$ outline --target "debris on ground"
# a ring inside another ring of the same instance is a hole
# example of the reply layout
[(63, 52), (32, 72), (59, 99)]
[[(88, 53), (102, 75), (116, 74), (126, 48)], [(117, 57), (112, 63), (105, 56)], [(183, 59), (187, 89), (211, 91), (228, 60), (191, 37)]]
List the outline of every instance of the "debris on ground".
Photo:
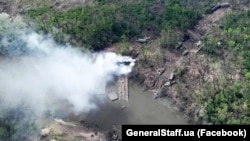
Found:
[(162, 75), (165, 71), (167, 69), (163, 68), (158, 68), (160, 69), (156, 69), (157, 73), (160, 75)]
[(184, 56), (186, 56), (189, 52), (190, 51), (186, 50), (181, 54)]
[(224, 3), (222, 3), (220, 4), (221, 8), (226, 8), (230, 7), (230, 4), (226, 2)]
[(171, 82), (169, 81), (165, 83), (165, 84), (163, 85), (167, 87), (171, 85)]
[(109, 99), (112, 101), (118, 100), (118, 97), (116, 93), (114, 92), (112, 92), (108, 94)]
[(178, 42), (175, 48), (178, 49), (180, 49), (182, 47), (183, 43), (184, 42)]
[(226, 8), (230, 7), (230, 4), (226, 2), (224, 3), (222, 3), (218, 5), (214, 6), (207, 10), (207, 13), (210, 14), (211, 14), (217, 10), (221, 8)]
[(49, 134), (51, 130), (50, 128), (44, 128), (42, 129), (40, 134), (41, 138), (43, 138), (49, 135)]
[(143, 38), (139, 38), (137, 41), (141, 43), (145, 43), (152, 37), (147, 37)]
[(174, 78), (175, 74), (173, 73), (171, 73), (169, 79), (171, 82)]
[(55, 122), (56, 122), (62, 125), (71, 126), (78, 126), (72, 123), (66, 122), (61, 119), (55, 118)]
[[(78, 125), (74, 126), (68, 126), (69, 124), (60, 119), (57, 119), (57, 121), (55, 121), (47, 127), (42, 129), (40, 135), (41, 133), (41, 137), (40, 140), (43, 141), (50, 141), (55, 140), (53, 141), (66, 140), (71, 141), (75, 140), (94, 141), (105, 141), (106, 139), (105, 134), (99, 131), (92, 130), (83, 126)], [(59, 125), (58, 123), (59, 121)]]

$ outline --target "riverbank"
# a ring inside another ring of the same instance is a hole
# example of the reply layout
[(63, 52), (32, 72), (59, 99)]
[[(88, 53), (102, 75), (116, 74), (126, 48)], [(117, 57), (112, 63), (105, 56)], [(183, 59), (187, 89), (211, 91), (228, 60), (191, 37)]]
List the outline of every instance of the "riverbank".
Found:
[[(71, 117), (70, 121), (71, 120), (76, 121), (83, 124), (83, 125), (93, 127), (99, 130), (107, 132), (111, 132), (116, 131), (121, 138), (121, 126), (124, 124), (178, 124), (182, 125), (188, 124), (186, 118), (182, 116), (182, 114), (173, 109), (170, 102), (166, 100), (160, 99), (154, 99), (154, 96), (148, 91), (144, 91), (142, 87), (134, 82), (129, 80), (129, 100), (127, 101), (123, 100), (119, 100), (111, 101), (106, 94), (106, 101), (99, 105), (98, 110), (91, 111), (85, 115), (79, 115), (75, 117)], [(117, 87), (115, 86), (111, 89), (118, 91)]]
[[(249, 108), (248, 100), (249, 94), (248, 89), (249, 69), (242, 69), (247, 66), (248, 54), (245, 55), (249, 41), (249, 27), (247, 21), (249, 13), (247, 13), (249, 5), (245, 5), (243, 1), (227, 3), (225, 7), (218, 6), (219, 1), (209, 2), (193, 1), (191, 2), (175, 1), (169, 4), (162, 2), (145, 1), (145, 3), (132, 1), (121, 3), (117, 3), (112, 1), (105, 3), (92, 3), (91, 0), (80, 3), (79, 0), (73, 2), (55, 1), (48, 0), (41, 6), (39, 1), (32, 1), (36, 4), (34, 6), (30, 0), (17, 0), (16, 3), (10, 0), (1, 2), (3, 4), (0, 7), (0, 11), (6, 12), (14, 17), (19, 14), (26, 19), (29, 24), (40, 32), (50, 33), (57, 42), (64, 44), (66, 43), (84, 50), (89, 49), (93, 51), (108, 51), (131, 56), (137, 60), (132, 72), (129, 76), (130, 88), (129, 97), (129, 101), (110, 101), (107, 97), (105, 102), (99, 104), (99, 109), (92, 111), (88, 114), (77, 115), (65, 114), (66, 117), (58, 117), (68, 121), (74, 121), (79, 123), (85, 127), (92, 128), (109, 133), (114, 130), (119, 132), (121, 124), (212, 124), (231, 123), (235, 124), (248, 123), (249, 119), (246, 112)], [(209, 13), (204, 12), (207, 7), (213, 5), (218, 7)], [(68, 107), (64, 106), (59, 113), (64, 113)], [(197, 11), (192, 8), (194, 5), (201, 9)], [(190, 21), (191, 18), (186, 18), (189, 14), (194, 19)], [(240, 24), (244, 23), (244, 29)], [(76, 6), (81, 6), (78, 8), (72, 8)]]
[[(160, 91), (157, 96), (162, 99), (167, 99), (172, 102), (172, 107), (184, 115), (190, 124), (207, 124), (204, 118), (206, 104), (201, 101), (203, 94), (201, 91), (205, 91), (204, 85), (211, 83), (214, 79), (214, 72), (218, 74), (222, 72), (221, 68), (217, 67), (221, 65), (221, 61), (215, 62), (214, 58), (200, 51), (203, 45), (203, 38), (205, 37), (213, 31), (222, 32), (219, 25), (220, 21), (226, 16), (230, 14), (232, 10), (231, 7), (225, 7), (217, 10), (210, 14), (204, 16), (194, 27), (194, 28), (186, 31), (186, 38), (178, 43), (175, 48), (162, 49), (158, 47), (160, 39), (153, 39), (144, 44), (132, 43), (131, 52), (137, 52), (137, 63), (130, 77), (130, 79), (142, 85), (146, 91)], [(147, 54), (140, 51), (141, 48), (145, 49), (147, 45)], [(172, 74), (175, 78), (170, 78)]]

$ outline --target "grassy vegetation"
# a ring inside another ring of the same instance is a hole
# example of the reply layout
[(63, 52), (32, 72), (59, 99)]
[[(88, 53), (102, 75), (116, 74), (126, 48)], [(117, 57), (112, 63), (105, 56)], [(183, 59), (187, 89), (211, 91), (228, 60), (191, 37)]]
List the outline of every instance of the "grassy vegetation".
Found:
[[(23, 11), (24, 15), (34, 22), (37, 30), (52, 34), (56, 41), (61, 43), (70, 42), (75, 45), (84, 47), (94, 50), (101, 50), (114, 43), (119, 42), (118, 46), (121, 46), (122, 51), (127, 51), (130, 44), (130, 41), (149, 34), (155, 37), (160, 37), (160, 41), (159, 45), (164, 48), (168, 48), (175, 47), (176, 43), (181, 40), (183, 33), (188, 29), (192, 28), (201, 17), (202, 13), (206, 12), (206, 9), (216, 4), (219, 0), (209, 0), (205, 1), (193, 0), (187, 0), (183, 1), (177, 0), (169, 0), (164, 2), (153, 0), (140, 0), (136, 1), (132, 0), (121, 1), (111, 0), (97, 0), (95, 5), (78, 7), (59, 11), (50, 6), (52, 1), (41, 2), (37, 0), (37, 7)], [(211, 57), (225, 61), (229, 60), (229, 63), (222, 63), (225, 72), (231, 72), (236, 70), (240, 70), (241, 80), (230, 80), (225, 76), (218, 78), (211, 82), (203, 83), (203, 92), (200, 88), (194, 91), (196, 97), (194, 102), (205, 105), (205, 110), (204, 119), (208, 122), (214, 124), (250, 124), (250, 25), (250, 12), (246, 11), (235, 11), (223, 19), (222, 24), (223, 28), (213, 33), (212, 35), (204, 36), (202, 40), (204, 46), (201, 50)], [(23, 139), (32, 134), (37, 130), (31, 120), (18, 124), (24, 119), (23, 115), (25, 111), (8, 109), (8, 112), (2, 112), (0, 115), (0, 140), (8, 139), (20, 129), (27, 128), (23, 134), (17, 134), (16, 138)], [(181, 67), (176, 70), (176, 74), (180, 76), (185, 73), (185, 67)], [(188, 91), (181, 91), (184, 85), (178, 85), (179, 95), (183, 95)], [(142, 49), (143, 54), (148, 54), (148, 47), (146, 44)], [(0, 27), (0, 36), (7, 30)], [(28, 0), (20, 0), (23, 4), (31, 2)], [(223, 52), (229, 55), (223, 58)], [(2, 19), (1, 23), (5, 23)], [(189, 82), (182, 82), (183, 84)]]
[[(230, 64), (222, 63), (225, 72), (229, 72), (235, 70), (240, 70), (241, 80), (233, 80), (231, 83), (229, 79), (224, 82), (221, 78), (214, 84), (210, 84), (207, 88), (206, 96), (205, 101), (208, 101), (206, 105), (206, 114), (205, 116), (208, 122), (215, 124), (250, 124), (250, 80), (250, 66), (249, 62), (250, 58), (250, 35), (249, 37), (250, 29), (250, 11), (234, 11), (233, 13), (224, 18), (222, 23), (224, 26), (223, 30), (221, 33), (220, 37), (216, 36), (212, 36), (206, 37), (205, 42), (208, 43), (204, 45), (204, 52), (210, 55), (219, 56), (223, 56), (221, 52), (223, 48), (229, 54), (227, 58), (219, 57), (220, 60), (225, 61), (230, 60)], [(217, 45), (218, 42), (222, 42), (220, 46)]]
[(1, 108), (0, 119), (0, 140), (25, 140), (30, 137), (36, 134), (37, 134), (38, 130), (36, 125), (35, 124), (35, 116), (32, 115), (35, 113), (33, 113), (26, 107), (22, 105), (21, 106), (13, 108), (4, 108), (6, 109)]
[[(217, 4), (219, 0), (199, 1), (189, 1), (169, 0), (166, 2), (157, 1), (153, 0), (135, 1), (130, 0), (126, 1), (102, 0), (97, 0), (97, 4), (91, 6), (79, 7), (63, 11), (57, 11), (49, 6), (45, 6), (24, 11), (25, 15), (34, 20), (37, 25), (38, 29), (53, 34), (55, 39), (59, 42), (69, 41), (78, 45), (87, 47), (89, 49), (100, 50), (114, 43), (119, 42), (122, 50), (127, 50), (130, 40), (145, 36), (145, 31), (156, 36), (161, 36), (160, 43), (160, 47), (174, 47), (181, 38), (182, 34), (188, 29), (192, 28), (201, 17), (202, 13), (206, 13), (207, 9)], [(203, 36), (203, 42), (204, 46), (202, 51), (209, 55), (223, 60), (221, 53), (225, 50), (231, 53), (232, 58), (226, 58), (231, 60), (232, 66), (242, 70), (244, 81), (236, 82), (231, 82), (227, 79), (222, 77), (210, 83), (205, 83), (203, 87), (205, 91), (200, 91), (196, 90), (195, 93), (200, 96), (197, 99), (198, 103), (205, 103), (205, 112), (204, 117), (209, 123), (218, 124), (226, 123), (233, 124), (248, 124), (250, 121), (250, 107), (249, 103), (250, 97), (250, 66), (248, 62), (250, 59), (250, 38), (249, 34), (250, 30), (250, 12), (236, 11), (226, 17), (223, 22), (224, 28), (216, 34), (212, 34), (212, 36)], [(222, 66), (229, 70), (236, 70), (228, 66)], [(71, 37), (65, 36), (65, 33)], [(179, 73), (183, 71), (178, 70)]]
[[(163, 4), (153, 0), (146, 0), (137, 2), (131, 1), (112, 1), (100, 0), (99, 3), (94, 6), (79, 7), (65, 11), (56, 11), (50, 7), (42, 7), (28, 10), (23, 13), (36, 21), (38, 28), (49, 33), (54, 33), (54, 36), (57, 41), (61, 42), (65, 41), (64, 33), (71, 35), (70, 41), (74, 43), (73, 40), (91, 49), (97, 50), (102, 49), (115, 42), (121, 41), (124, 36), (129, 39), (142, 36), (143, 31), (149, 31), (158, 34), (163, 30), (173, 34), (175, 29), (184, 30), (191, 28), (200, 17), (200, 13), (197, 11), (180, 4), (178, 1), (172, 0)], [(170, 38), (173, 35), (167, 34)], [(163, 46), (170, 45), (167, 43)], [(54, 31), (56, 27), (58, 30)]]

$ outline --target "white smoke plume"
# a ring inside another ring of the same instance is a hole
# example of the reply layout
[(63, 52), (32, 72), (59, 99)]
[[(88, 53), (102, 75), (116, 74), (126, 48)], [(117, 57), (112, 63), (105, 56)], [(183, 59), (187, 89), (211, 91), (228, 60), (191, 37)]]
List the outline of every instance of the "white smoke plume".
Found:
[[(113, 80), (114, 76), (117, 76), (131, 73), (135, 60), (127, 56), (123, 56), (110, 52), (105, 52), (93, 53), (85, 51), (84, 52), (70, 46), (65, 46), (59, 45), (52, 40), (29, 30), (12, 29), (10, 33), (4, 33), (0, 40), (1, 53), (5, 56), (0, 58), (0, 99), (9, 105), (16, 105), (23, 102), (33, 107), (38, 111), (48, 110), (47, 109), (50, 104), (58, 100), (65, 100), (71, 104), (76, 112), (88, 112), (88, 111), (96, 108), (96, 104), (93, 99), (97, 94), (103, 94), (103, 91), (108, 83)], [(122, 61), (132, 62), (126, 66)]]

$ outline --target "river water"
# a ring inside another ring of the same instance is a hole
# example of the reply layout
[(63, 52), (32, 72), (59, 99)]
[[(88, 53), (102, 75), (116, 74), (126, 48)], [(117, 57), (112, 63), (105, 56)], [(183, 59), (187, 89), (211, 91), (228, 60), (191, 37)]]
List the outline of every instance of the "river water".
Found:
[[(142, 87), (130, 82), (129, 83), (129, 100), (127, 101), (118, 100), (114, 101), (110, 101), (107, 96), (105, 103), (101, 104), (99, 110), (92, 111), (84, 118), (84, 122), (87, 123), (97, 125), (99, 129), (105, 130), (109, 130), (113, 128), (113, 125), (117, 125), (119, 126), (123, 124), (188, 124), (184, 117), (180, 114), (173, 110), (168, 106), (169, 102), (165, 100), (159, 99), (160, 100), (154, 99), (152, 93), (147, 91), (143, 91)], [(121, 109), (124, 104), (125, 108)]]

